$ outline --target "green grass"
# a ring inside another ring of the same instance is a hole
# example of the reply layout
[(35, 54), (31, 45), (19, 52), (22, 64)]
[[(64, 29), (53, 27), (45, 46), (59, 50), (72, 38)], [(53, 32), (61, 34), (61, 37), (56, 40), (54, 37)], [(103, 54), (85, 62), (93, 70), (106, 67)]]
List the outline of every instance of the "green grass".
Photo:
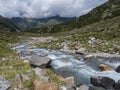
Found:
[[(23, 61), (21, 61), (14, 59), (9, 59), (11, 60), (4, 61), (0, 61), (0, 76), (1, 76), (8, 80), (14, 80), (14, 79), (17, 74), (30, 75), (32, 76), (29, 76), (30, 80), (24, 80), (22, 81), (23, 85), (23, 87), (25, 87), (29, 89), (29, 90), (33, 90), (30, 88), (32, 88), (31, 84), (34, 79), (38, 79), (38, 78), (34, 73), (34, 71), (32, 71), (32, 67), (28, 64), (30, 63), (23, 63)], [(13, 82), (11, 83), (12, 87), (13, 88), (20, 86), (16, 83), (14, 82)]]
[[(27, 80), (23, 80), (23, 87), (25, 87), (29, 88), (29, 89), (29, 90), (33, 90), (31, 89), (30, 88), (32, 88), (31, 83), (33, 79), (38, 78), (34, 73), (33, 71), (32, 70), (31, 65), (30, 67), (29, 63), (25, 63), (22, 61), (18, 60), (17, 56), (15, 52), (16, 51), (11, 50), (10, 47), (10, 46), (21, 42), (25, 40), (26, 40), (27, 37), (25, 33), (25, 35), (20, 33), (0, 33), (0, 76), (1, 76), (6, 79), (12, 81), (10, 80), (14, 80), (15, 76), (18, 74), (29, 75), (29, 72), (27, 71), (31, 71), (33, 72), (30, 72), (34, 74), (31, 76), (30, 75), (30, 80), (26, 81)], [(18, 87), (18, 85), (14, 82), (10, 83), (12, 84), (12, 88)]]
[(56, 49), (60, 49), (59, 43), (61, 42), (59, 41), (52, 41), (54, 42), (44, 43), (36, 43), (36, 47), (37, 46), (41, 48)]
[[(120, 46), (119, 48), (120, 44), (120, 21), (119, 23), (120, 17), (117, 17), (115, 18), (103, 21), (98, 22), (90, 25), (88, 25), (82, 28), (78, 29), (74, 31), (68, 32), (64, 32), (53, 34), (51, 34), (55, 37), (59, 38), (59, 40), (55, 42), (49, 43), (41, 43), (37, 45), (40, 47), (47, 48), (49, 47), (53, 49), (57, 49), (62, 48), (57, 46), (56, 47), (57, 43), (61, 44), (62, 42), (62, 40), (71, 41), (70, 45), (69, 43), (68, 45), (69, 49), (74, 49), (74, 47), (73, 43), (75, 42), (79, 43), (77, 44), (82, 46), (79, 47), (83, 47), (87, 49), (86, 50), (90, 52), (94, 52), (98, 51), (105, 52), (109, 51), (113, 52), (120, 53)], [(93, 46), (95, 47), (91, 47), (88, 43), (89, 37), (95, 37), (95, 39), (99, 39), (101, 42), (102, 43), (98, 42)], [(115, 44), (119, 47), (117, 47), (112, 44)], [(70, 38), (68, 37), (71, 36)], [(107, 45), (105, 44), (108, 43)]]
[(64, 85), (65, 83), (64, 82), (59, 80), (57, 76), (53, 73), (54, 72), (50, 70), (48, 71), (47, 72), (47, 76), (49, 76), (49, 82), (53, 82), (57, 84), (57, 86)]
[(10, 56), (16, 53), (10, 49), (10, 45), (11, 46), (14, 44), (19, 43), (23, 41), (27, 38), (24, 34), (20, 33), (9, 33), (11, 32), (7, 33), (8, 32), (4, 33), (6, 32), (2, 33), (4, 32), (1, 33), (0, 31), (0, 57), (5, 57)]
[[(15, 78), (15, 75), (18, 74), (27, 74), (27, 71), (32, 69), (29, 64), (24, 63), (21, 61), (15, 60), (17, 59), (11, 59), (13, 60), (9, 59), (11, 60), (0, 61), (0, 72), (1, 76), (3, 76), (5, 78), (10, 80), (11, 79)], [(12, 68), (11, 69), (11, 67), (12, 67)]]

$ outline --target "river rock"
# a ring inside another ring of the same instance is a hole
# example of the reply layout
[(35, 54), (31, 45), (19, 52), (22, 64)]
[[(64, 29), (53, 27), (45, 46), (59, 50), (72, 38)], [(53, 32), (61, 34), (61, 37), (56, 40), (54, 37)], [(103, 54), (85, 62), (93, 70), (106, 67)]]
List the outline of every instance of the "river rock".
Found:
[(120, 73), (120, 64), (116, 69), (115, 71), (119, 73)]
[(106, 89), (110, 89), (114, 90), (113, 86), (115, 85), (115, 81), (113, 79), (106, 77), (99, 76), (97, 77), (91, 77), (91, 83), (95, 86), (100, 87), (104, 87)]
[(18, 74), (16, 75), (14, 80), (15, 80), (16, 85), (18, 85), (18, 88), (22, 88), (23, 84), (22, 86), (22, 81), (23, 79), (21, 74)]
[(88, 54), (90, 55), (87, 55), (83, 58), (86, 60), (91, 60), (96, 57), (92, 56), (94, 55)]
[(27, 76), (29, 75), (26, 75), (22, 74), (22, 79), (25, 80), (29, 80), (31, 79)]
[(89, 87), (86, 85), (82, 85), (76, 90), (89, 90)]
[(75, 84), (67, 84), (66, 87), (67, 89), (65, 90), (76, 90), (77, 88)]
[(85, 50), (86, 52), (85, 48), (81, 48), (75, 51), (76, 54), (85, 55)]
[(58, 90), (58, 88), (54, 83), (50, 83), (42, 80), (35, 80), (31, 83), (33, 83), (33, 90)]
[(24, 60), (23, 63), (29, 63), (29, 60)]
[(89, 90), (108, 90), (102, 87), (99, 87), (91, 86), (90, 85)]
[(58, 89), (61, 90), (77, 90), (77, 86), (76, 88), (75, 84), (67, 84), (66, 86), (62, 86)]
[(0, 90), (7, 90), (11, 87), (10, 82), (1, 77), (0, 78)]
[(35, 75), (36, 75), (41, 79), (45, 81), (48, 81), (49, 77), (46, 76), (46, 74), (48, 70), (49, 69), (45, 69), (35, 68), (33, 69), (35, 73)]
[(61, 90), (66, 90), (68, 89), (64, 86), (62, 86), (58, 89)]
[(50, 63), (51, 59), (47, 57), (41, 57), (36, 55), (32, 55), (30, 62), (30, 65), (34, 67), (38, 67), (43, 68), (47, 67), (48, 63)]
[(109, 66), (104, 64), (102, 64), (99, 66), (99, 70), (102, 71), (108, 71), (113, 69)]
[(74, 81), (74, 77), (68, 77), (62, 80), (67, 84), (71, 84), (74, 83), (72, 84), (76, 83)]
[(115, 90), (120, 90), (120, 80), (118, 80), (118, 81), (114, 86)]
[(61, 81), (62, 81), (66, 84), (74, 84), (75, 82), (74, 81), (74, 77), (69, 77), (65, 78), (61, 77), (63, 76), (57, 75), (57, 78)]

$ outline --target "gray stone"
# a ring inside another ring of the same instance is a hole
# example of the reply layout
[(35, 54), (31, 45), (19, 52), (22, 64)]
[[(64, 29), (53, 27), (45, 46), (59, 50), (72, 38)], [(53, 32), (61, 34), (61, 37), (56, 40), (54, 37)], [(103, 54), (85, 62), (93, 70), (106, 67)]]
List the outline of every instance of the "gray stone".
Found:
[(7, 90), (11, 87), (10, 82), (1, 77), (0, 78), (0, 90)]
[(15, 82), (18, 86), (18, 88), (23, 88), (22, 82), (23, 78), (21, 74), (17, 74), (14, 80), (15, 80)]
[(120, 64), (116, 69), (115, 71), (119, 73), (120, 73)]
[(112, 79), (107, 77), (97, 76), (99, 77), (91, 77), (91, 83), (95, 86), (99, 87), (103, 87), (107, 89), (111, 89), (114, 90), (114, 87), (112, 86), (114, 86), (116, 82)]
[(41, 57), (36, 55), (32, 55), (30, 62), (30, 65), (34, 67), (46, 68), (51, 59), (47, 57)]
[(96, 57), (90, 54), (88, 56), (87, 54), (84, 58), (84, 60), (92, 60)]
[(76, 54), (85, 55), (85, 50), (86, 52), (85, 48), (81, 48), (75, 51)]
[(33, 71), (34, 69), (35, 75), (36, 75), (41, 79), (45, 81), (48, 81), (49, 77), (44, 74), (46, 74), (42, 69), (38, 68), (34, 68)]
[(82, 52), (77, 50), (76, 52), (75, 50), (75, 54), (86, 55)]
[(67, 84), (66, 86), (67, 90), (76, 90), (76, 85), (74, 84)]
[(77, 88), (75, 84), (67, 84), (66, 86), (62, 86), (58, 89), (61, 90), (77, 90)]
[(114, 86), (115, 90), (120, 90), (120, 80), (118, 80), (118, 81)]
[(89, 90), (107, 90), (105, 88), (101, 87), (97, 87), (91, 86), (90, 88), (89, 86)]
[(22, 74), (22, 79), (25, 80), (30, 80), (30, 78), (26, 75)]
[(64, 86), (62, 86), (58, 89), (61, 90), (66, 90), (68, 89)]
[(77, 89), (80, 90), (89, 90), (89, 87), (86, 85), (82, 85)]

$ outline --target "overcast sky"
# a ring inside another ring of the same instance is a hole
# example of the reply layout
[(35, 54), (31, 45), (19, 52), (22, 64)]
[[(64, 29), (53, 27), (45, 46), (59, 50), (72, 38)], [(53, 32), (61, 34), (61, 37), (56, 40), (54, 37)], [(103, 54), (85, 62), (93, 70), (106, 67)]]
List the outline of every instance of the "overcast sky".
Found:
[(11, 18), (12, 17), (23, 17), (40, 18), (52, 16), (59, 15), (64, 17), (68, 17), (79, 16), (84, 14), (88, 12), (92, 9), (101, 4), (106, 2), (108, 0), (0, 0), (0, 15), (4, 16), (5, 17)]

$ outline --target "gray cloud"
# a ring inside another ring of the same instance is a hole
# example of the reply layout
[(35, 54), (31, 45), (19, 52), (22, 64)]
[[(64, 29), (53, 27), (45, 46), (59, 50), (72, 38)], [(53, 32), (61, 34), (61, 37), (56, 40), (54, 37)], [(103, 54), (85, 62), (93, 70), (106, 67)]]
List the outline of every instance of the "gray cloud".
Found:
[(25, 17), (40, 18), (52, 16), (58, 15), (59, 14), (60, 16), (67, 17), (79, 16), (84, 14), (88, 12), (92, 9), (101, 4), (107, 1), (108, 0), (0, 0), (0, 15), (11, 18), (12, 17)]

